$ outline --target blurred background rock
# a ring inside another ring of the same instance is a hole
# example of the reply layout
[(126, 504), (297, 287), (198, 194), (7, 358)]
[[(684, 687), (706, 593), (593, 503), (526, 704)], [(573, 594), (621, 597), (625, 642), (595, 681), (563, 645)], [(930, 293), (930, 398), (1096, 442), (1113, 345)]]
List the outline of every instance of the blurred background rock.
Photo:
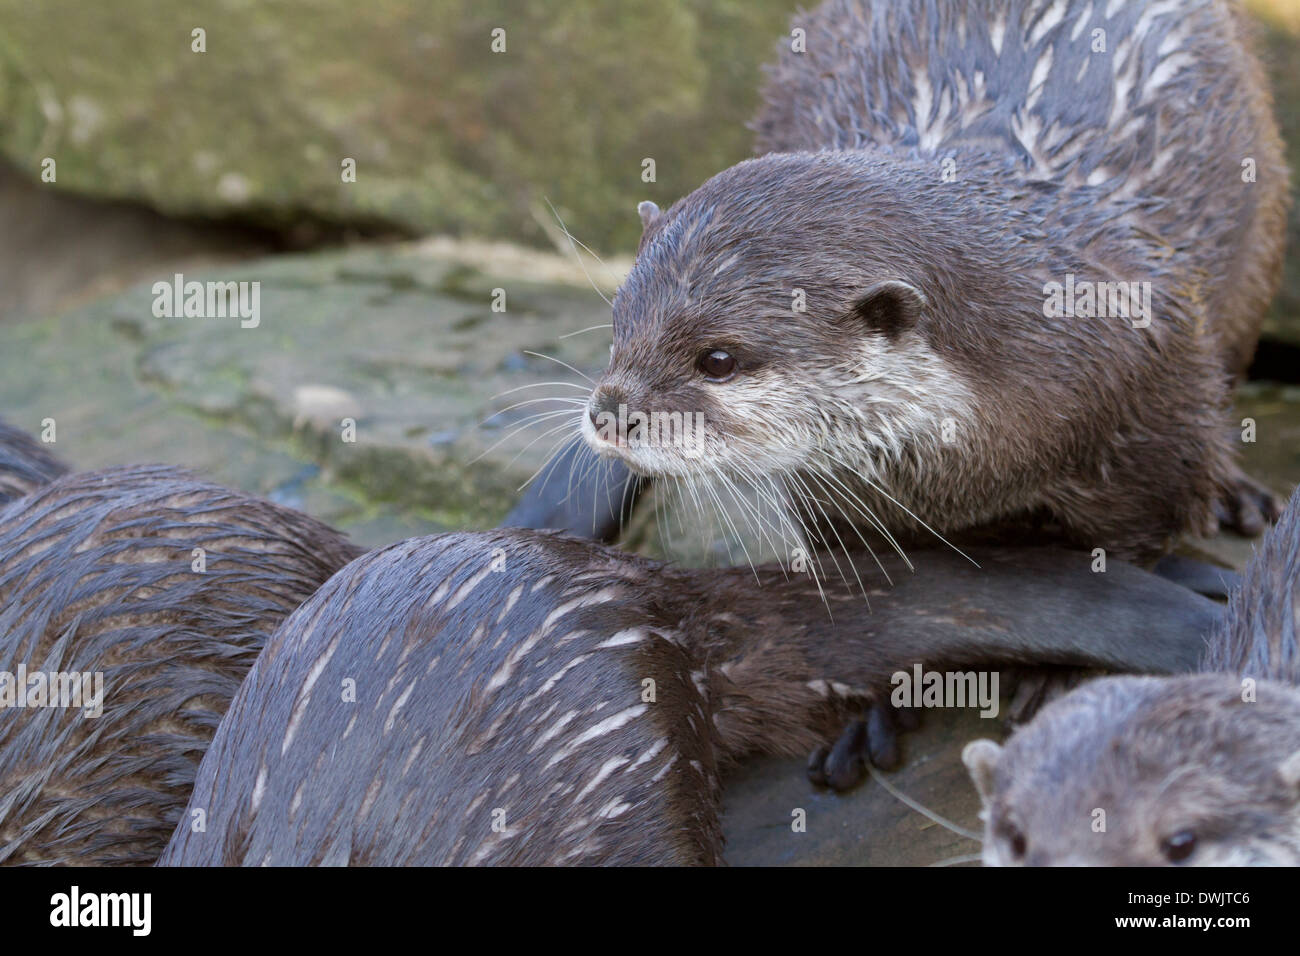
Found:
[[(630, 263), (640, 228), (634, 206), (646, 198), (665, 206), (749, 153), (762, 67), (786, 35), (796, 0), (570, 0), (546, 4), (504, 0), (235, 0), (161, 4), (147, 0), (0, 0), (0, 415), (35, 433), (45, 417), (58, 422), (57, 452), (79, 468), (148, 460), (175, 463), (309, 511), (374, 546), (416, 533), (494, 524), (564, 431), (563, 416), (513, 434), (531, 412), (571, 410), (559, 400), (508, 409), (517, 400), (578, 395), (582, 377), (602, 368), (609, 341), (608, 319), (605, 301)], [(969, 852), (973, 846), (918, 817), (873, 786), (849, 800), (809, 792), (794, 764), (748, 770), (728, 793), (733, 860), (928, 862)], [(1300, 476), (1300, 212), (1292, 208), (1286, 282), (1272, 309), (1256, 378), (1241, 394), (1241, 412), (1259, 421), (1259, 442), (1244, 449), (1250, 470), (1286, 492)], [(955, 757), (963, 739), (981, 731), (962, 716), (932, 722), (897, 781), (924, 801), (970, 825), (975, 804)], [(1250, 0), (1293, 168), (1300, 169), (1300, 0)], [(188, 280), (261, 281), (261, 325), (241, 330), (235, 320), (154, 318), (150, 286), (179, 272)], [(657, 536), (644, 519), (625, 543), (684, 561), (741, 559), (723, 533)], [(1223, 537), (1196, 547), (1239, 565), (1251, 545)], [(789, 806), (803, 805), (824, 822), (790, 843)], [(603, 264), (567, 241), (556, 217), (604, 260)], [(339, 420), (357, 419), (357, 443), (339, 441)], [(507, 290), (507, 312), (490, 309), (495, 288)], [(495, 27), (505, 28), (506, 53), (490, 49)], [(356, 182), (341, 181), (343, 159), (356, 160)], [(56, 161), (56, 181), (40, 181), (44, 159)], [(194, 29), (203, 28), (206, 53), (192, 52)], [(642, 181), (644, 159), (654, 159), (656, 182)]]
[[(0, 155), (12, 168), (1, 181), (7, 226), (19, 191), (10, 180), (35, 181), (45, 157), (57, 159), (56, 192), (135, 204), (170, 217), (256, 229), (254, 247), (299, 248), (346, 237), (443, 234), (499, 238), (535, 245), (552, 243), (557, 231), (544, 202), (549, 199), (577, 237), (601, 252), (632, 251), (640, 225), (631, 211), (642, 198), (667, 204), (747, 153), (761, 67), (786, 31), (794, 0), (570, 0), (550, 5), (500, 0), (375, 0), (362, 6), (343, 0), (231, 0), (180, 5), (133, 0), (91, 5), (78, 0), (0, 0)], [(1295, 0), (1247, 0), (1258, 24), (1293, 162), (1300, 160), (1300, 70), (1296, 69), (1300, 6)], [(1279, 317), (1300, 314), (1300, 269), (1291, 269), (1274, 325), (1299, 342), (1300, 333)], [(506, 29), (506, 53), (493, 53), (488, 38), (495, 27)], [(357, 183), (339, 181), (344, 157), (357, 161)], [(185, 242), (159, 227), (162, 250), (183, 250)], [(654, 158), (657, 182), (642, 182), (642, 160)], [(205, 30), (206, 53), (190, 49), (193, 29)], [(7, 308), (22, 304), (7, 281)], [(1292, 235), (1300, 235), (1300, 212), (1292, 212)]]
[[(760, 62), (768, 59), (794, 5), (788, 0), (700, 0), (678, 3), (583, 0), (546, 4), (475, 0), (377, 0), (364, 4), (333, 0), (160, 4), (136, 0), (101, 5), (72, 0), (0, 1), (0, 152), (31, 177), (44, 156), (58, 157), (59, 190), (138, 202), (170, 215), (233, 218), (302, 236), (334, 226), (492, 236), (539, 244), (548, 240), (534, 213), (547, 196), (589, 244), (604, 250), (633, 248), (639, 225), (632, 209), (642, 198), (668, 202), (747, 153)], [(354, 189), (340, 185), (340, 160), (355, 158), (360, 172)], [(205, 29), (207, 53), (191, 52), (191, 29)], [(658, 182), (641, 183), (641, 162), (654, 157)], [(506, 29), (506, 53), (491, 52), (490, 32)]]

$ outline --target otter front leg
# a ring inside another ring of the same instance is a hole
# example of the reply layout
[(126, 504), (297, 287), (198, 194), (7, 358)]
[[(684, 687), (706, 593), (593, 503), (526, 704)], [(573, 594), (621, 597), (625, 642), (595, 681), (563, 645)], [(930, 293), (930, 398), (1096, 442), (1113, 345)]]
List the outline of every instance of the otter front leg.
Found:
[[(1193, 671), (1204, 646), (1204, 636), (1218, 624), (1222, 610), (1211, 601), (1155, 575), (1113, 559), (1100, 569), (1090, 553), (1050, 548), (970, 548), (970, 559), (949, 550), (914, 554), (915, 572), (897, 576), (892, 587), (873, 590), (869, 604), (846, 597), (835, 604), (834, 621), (810, 616), (801, 632), (786, 637), (805, 656), (804, 670), (828, 683), (862, 689), (870, 705), (831, 724), (829, 732), (843, 729), (834, 745), (815, 754), (808, 769), (813, 780), (839, 790), (855, 786), (867, 762), (887, 769), (898, 760), (897, 732), (912, 729), (914, 715), (890, 706), (892, 695), (887, 689), (916, 668), (966, 682), (982, 673), (1045, 665), (1149, 673), (1171, 673)], [(935, 706), (972, 706), (969, 693), (962, 700), (945, 701)]]
[[(868, 765), (887, 772), (900, 768), (904, 762), (901, 746), (901, 735), (917, 730), (921, 725), (920, 709), (894, 706), (887, 701), (876, 701), (871, 704), (863, 717), (850, 720), (832, 746), (820, 746), (810, 754), (807, 767), (808, 778), (814, 785), (838, 792), (850, 791), (861, 783)], [(1083, 682), (1098, 675), (1099, 671), (1074, 668), (1030, 667), (1001, 671), (1008, 681), (1011, 698), (1006, 710), (1005, 724), (1014, 729), (1029, 722), (1046, 704), (1072, 691)]]

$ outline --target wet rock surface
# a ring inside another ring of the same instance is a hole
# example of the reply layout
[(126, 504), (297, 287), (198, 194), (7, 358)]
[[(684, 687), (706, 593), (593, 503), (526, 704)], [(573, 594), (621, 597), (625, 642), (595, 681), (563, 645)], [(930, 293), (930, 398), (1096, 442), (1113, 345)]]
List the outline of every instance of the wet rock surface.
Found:
[[(1001, 737), (997, 720), (981, 720), (974, 711), (927, 713), (920, 730), (907, 737), (902, 746), (907, 763), (902, 769), (865, 782), (851, 793), (839, 794), (812, 786), (804, 772), (804, 759), (769, 759), (752, 761), (729, 777), (724, 793), (724, 824), (729, 862), (733, 865), (846, 865), (897, 866), (973, 865), (981, 847), (973, 835), (980, 832), (978, 799), (959, 759), (965, 743), (981, 737)], [(886, 788), (886, 784), (933, 813), (931, 817), (919, 812)], [(796, 809), (806, 811), (806, 830), (797, 833), (792, 826)]]
[[(491, 526), (506, 512), (518, 489), (544, 460), (552, 444), (533, 429), (515, 430), (530, 413), (570, 408), (550, 398), (580, 394), (581, 375), (534, 352), (591, 372), (602, 366), (609, 342), (600, 332), (561, 338), (564, 334), (608, 321), (607, 309), (594, 290), (563, 282), (492, 277), (457, 259), (437, 256), (416, 245), (258, 260), (208, 273), (184, 273), (185, 281), (259, 282), (259, 317), (256, 327), (241, 328), (241, 318), (158, 317), (151, 282), (46, 320), (0, 324), (0, 352), (5, 356), (0, 405), (15, 424), (35, 432), (45, 418), (55, 419), (58, 452), (80, 469), (143, 459), (185, 464), (219, 480), (309, 510), (367, 543), (455, 527)], [(495, 289), (502, 289), (505, 312), (492, 311)], [(556, 267), (549, 257), (536, 257), (547, 269)], [(571, 383), (531, 388), (546, 381)]]

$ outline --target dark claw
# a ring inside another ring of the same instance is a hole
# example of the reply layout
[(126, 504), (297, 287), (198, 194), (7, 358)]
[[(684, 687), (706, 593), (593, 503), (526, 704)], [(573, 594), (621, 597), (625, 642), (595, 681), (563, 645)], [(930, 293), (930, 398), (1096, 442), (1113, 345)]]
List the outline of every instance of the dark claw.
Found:
[(1262, 513), (1263, 503), (1246, 488), (1239, 488), (1236, 497), (1237, 530), (1243, 535), (1249, 537), (1254, 537), (1262, 534), (1265, 529), (1265, 519)]
[(1213, 508), (1215, 519), (1219, 528), (1224, 528), (1231, 527), (1234, 523), (1233, 517), (1227, 505), (1226, 501), (1221, 498), (1216, 498), (1213, 504)]
[(898, 734), (890, 705), (882, 703), (874, 703), (869, 710), (866, 725), (866, 745), (867, 755), (873, 765), (880, 769), (887, 771), (897, 769), (901, 762)]
[(854, 720), (847, 726), (831, 749), (824, 763), (826, 785), (837, 791), (845, 791), (853, 788), (860, 782), (864, 774), (864, 759), (866, 755), (867, 739), (867, 723), (862, 720)]
[(1044, 671), (1029, 671), (1019, 675), (1012, 698), (1008, 707), (1006, 720), (1013, 726), (1027, 723), (1043, 705), (1053, 675)]
[(1037, 667), (1024, 669), (1020, 672), (1006, 712), (1006, 722), (1013, 727), (1025, 724), (1043, 707), (1091, 677), (1097, 676), (1098, 672), (1079, 668)]
[(902, 763), (899, 733), (916, 729), (920, 722), (918, 713), (912, 708), (894, 708), (884, 701), (870, 705), (865, 718), (849, 721), (831, 749), (820, 747), (810, 755), (807, 772), (809, 780), (816, 785), (828, 787), (838, 792), (850, 790), (859, 784), (864, 776), (866, 761), (883, 770), (897, 769)]

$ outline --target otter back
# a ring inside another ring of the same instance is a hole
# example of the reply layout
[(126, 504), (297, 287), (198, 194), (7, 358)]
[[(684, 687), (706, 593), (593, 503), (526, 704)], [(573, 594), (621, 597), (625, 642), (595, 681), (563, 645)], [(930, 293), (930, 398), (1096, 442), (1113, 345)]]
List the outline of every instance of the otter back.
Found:
[[(181, 471), (163, 467), (111, 468), (63, 478), (0, 511), (0, 667), (4, 708), (0, 713), (0, 861), (11, 864), (151, 863), (157, 858), (188, 796), (199, 759), (244, 674), (276, 625), (357, 552), (341, 536), (304, 515), (194, 479)], [(63, 706), (81, 689), (80, 707)]]
[(1280, 278), (1289, 192), (1287, 167), (1262, 69), (1253, 54), (1249, 25), (1240, 4), (1221, 0), (1163, 0), (1103, 4), (1082, 0), (982, 0), (921, 5), (910, 0), (830, 0), (791, 23), (806, 30), (806, 52), (797, 53), (783, 40), (764, 89), (765, 106), (756, 119), (757, 152), (882, 147), (953, 161), (958, 184), (969, 165), (1002, 165), (1019, 182), (1046, 182), (1095, 190), (1095, 203), (1142, 197), (1142, 203), (1116, 204), (1114, 213), (1163, 238), (1209, 283), (1209, 316), (1222, 334), (1226, 367), (1240, 374), (1250, 361), (1266, 307)]
[(1279, 681), (1300, 687), (1300, 489), (1292, 495), (1282, 519), (1261, 541), (1244, 574), (1239, 588), (1232, 594), (1223, 624), (1209, 643), (1202, 665), (1202, 670)]

